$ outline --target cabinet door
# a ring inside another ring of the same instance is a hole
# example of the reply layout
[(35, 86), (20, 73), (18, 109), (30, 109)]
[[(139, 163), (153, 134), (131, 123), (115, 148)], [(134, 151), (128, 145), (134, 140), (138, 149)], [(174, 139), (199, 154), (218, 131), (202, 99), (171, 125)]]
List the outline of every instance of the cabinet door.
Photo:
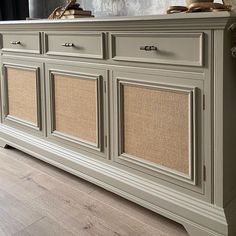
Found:
[(23, 59), (21, 60), (7, 59), (2, 61), (3, 79), (2, 77), (3, 110), (3, 123), (7, 125), (37, 134), (42, 134), (44, 129), (43, 108), (43, 89), (42, 68), (42, 64), (37, 62), (29, 61)]
[(203, 193), (203, 182), (202, 178), (203, 162), (203, 108), (202, 104), (203, 90), (203, 80), (199, 79), (196, 80), (183, 78), (143, 74), (114, 71), (113, 74), (114, 114), (114, 160), (119, 163), (137, 170), (148, 175), (156, 177), (193, 190), (198, 192)]
[(104, 157), (106, 153), (105, 140), (105, 110), (104, 101), (105, 97), (103, 93), (103, 84), (105, 80), (105, 71), (100, 69), (75, 67), (69, 65), (47, 64), (46, 68), (47, 78), (47, 91), (48, 119), (48, 137), (52, 140), (66, 146), (70, 146), (82, 151), (90, 152)]

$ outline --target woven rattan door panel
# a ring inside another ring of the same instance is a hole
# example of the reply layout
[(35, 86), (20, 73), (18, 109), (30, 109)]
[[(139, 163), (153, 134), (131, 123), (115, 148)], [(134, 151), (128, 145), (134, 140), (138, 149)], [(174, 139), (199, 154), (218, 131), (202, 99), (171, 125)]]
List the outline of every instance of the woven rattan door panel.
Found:
[(37, 113), (37, 79), (35, 71), (23, 69), (7, 68), (7, 76), (8, 98), (8, 105), (9, 115), (16, 118), (35, 124), (37, 124), (37, 118), (38, 120)]
[[(188, 86), (177, 85), (175, 80), (173, 84), (164, 84), (165, 78), (160, 78), (161, 83), (157, 83), (154, 75), (153, 82), (116, 77), (114, 81), (115, 97), (115, 109), (114, 118), (116, 126), (115, 133), (116, 133), (115, 144), (115, 160), (120, 163), (149, 174), (166, 179), (176, 181), (184, 181), (188, 185), (195, 186), (197, 177), (196, 176), (196, 166), (201, 163), (201, 157), (197, 158), (198, 163), (196, 164), (196, 139), (201, 136), (201, 131), (195, 126), (202, 123), (199, 119), (201, 115), (197, 101), (198, 87), (195, 86), (202, 83), (191, 83), (190, 80)], [(125, 76), (130, 75), (127, 73), (116, 73)], [(138, 78), (143, 75), (137, 75)], [(169, 82), (173, 82), (170, 78)]]
[(48, 137), (50, 141), (58, 143), (68, 148), (74, 148), (75, 152), (80, 152), (86, 155), (92, 155), (96, 158), (97, 154), (103, 158), (106, 157), (107, 153), (105, 145), (105, 123), (104, 119), (105, 113), (105, 96), (103, 90), (103, 82), (106, 75), (104, 70), (95, 68), (80, 67), (65, 65), (64, 66), (52, 63), (53, 64), (48, 63), (46, 66), (47, 80), (46, 87), (47, 105)]
[(62, 75), (55, 74), (53, 79), (54, 87), (54, 107), (55, 125), (54, 127), (55, 131), (80, 139), (93, 144), (97, 145), (97, 81), (90, 79), (86, 79), (82, 77), (74, 77)]
[(177, 171), (189, 175), (190, 169), (189, 171), (190, 161), (189, 157), (191, 151), (189, 146), (190, 134), (190, 127), (189, 118), (190, 114), (189, 93), (178, 92), (139, 86), (123, 85), (123, 107), (122, 111), (123, 115), (123, 152), (131, 156), (139, 158)]
[(4, 62), (3, 71), (4, 76), (3, 79), (3, 90), (4, 98), (3, 100), (5, 109), (4, 110), (4, 122), (10, 125), (18, 126), (25, 130), (37, 132), (42, 130), (42, 126), (41, 113), (42, 113), (41, 102), (40, 69), (41, 65), (37, 65), (33, 62), (25, 62), (21, 64), (13, 64), (16, 62), (13, 60), (9, 60)]

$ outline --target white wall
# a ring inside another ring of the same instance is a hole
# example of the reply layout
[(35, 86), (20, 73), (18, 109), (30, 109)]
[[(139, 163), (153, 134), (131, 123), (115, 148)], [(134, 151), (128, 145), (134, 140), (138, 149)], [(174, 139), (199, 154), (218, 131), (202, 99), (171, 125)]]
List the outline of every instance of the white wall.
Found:
[[(87, 10), (91, 10), (95, 16), (125, 16), (142, 15), (165, 14), (167, 8), (171, 5), (185, 5), (185, 0), (78, 0), (82, 7)], [(29, 0), (30, 3), (31, 17), (47, 17), (54, 8), (67, 2), (66, 0)], [(215, 0), (215, 2), (223, 2), (220, 0)], [(232, 0), (236, 4), (236, 0)]]
[[(124, 15), (122, 16), (129, 15), (146, 15), (161, 14), (165, 14), (167, 8), (171, 5), (185, 5), (185, 0), (81, 0), (81, 3), (85, 9), (92, 9), (95, 15), (99, 16)], [(218, 0), (215, 0), (215, 2), (221, 2), (223, 1)]]

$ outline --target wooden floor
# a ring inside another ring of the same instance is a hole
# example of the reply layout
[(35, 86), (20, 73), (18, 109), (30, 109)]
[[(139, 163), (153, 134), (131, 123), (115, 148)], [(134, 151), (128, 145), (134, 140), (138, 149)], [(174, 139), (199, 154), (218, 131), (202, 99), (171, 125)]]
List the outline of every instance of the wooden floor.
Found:
[(38, 160), (15, 149), (4, 149), (0, 148), (0, 235), (29, 236), (29, 235), (40, 236), (68, 236), (73, 235), (80, 236), (124, 236), (186, 236), (187, 234), (182, 226), (111, 193)]

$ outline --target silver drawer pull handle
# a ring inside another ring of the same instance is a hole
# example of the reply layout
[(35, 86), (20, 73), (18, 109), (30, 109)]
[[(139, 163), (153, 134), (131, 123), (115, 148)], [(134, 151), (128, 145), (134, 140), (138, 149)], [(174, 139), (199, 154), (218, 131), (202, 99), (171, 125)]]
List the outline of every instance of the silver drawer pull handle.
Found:
[(153, 46), (142, 46), (141, 45), (140, 50), (149, 51), (156, 51), (159, 49), (157, 47)]
[(72, 43), (64, 43), (60, 46), (69, 47), (73, 47), (75, 45)]
[(19, 41), (11, 41), (10, 43), (13, 45), (20, 45), (22, 43)]

